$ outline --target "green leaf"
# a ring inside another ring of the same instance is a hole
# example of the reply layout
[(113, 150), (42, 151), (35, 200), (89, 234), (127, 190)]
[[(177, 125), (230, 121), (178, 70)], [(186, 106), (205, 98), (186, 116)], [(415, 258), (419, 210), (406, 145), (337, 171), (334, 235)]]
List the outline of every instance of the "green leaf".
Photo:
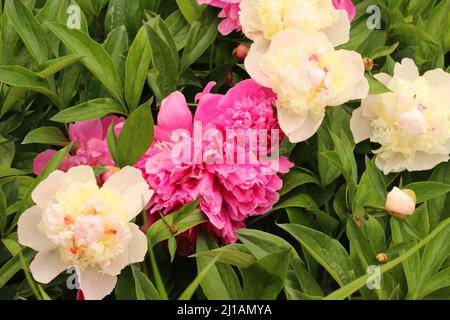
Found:
[(30, 70), (20, 66), (0, 66), (0, 81), (14, 87), (24, 88), (41, 93), (49, 97), (60, 109), (64, 106), (58, 96), (54, 92), (50, 90), (46, 83), (36, 74), (31, 71)]
[(63, 132), (59, 128), (53, 127), (40, 127), (40, 128), (33, 130), (27, 134), (22, 143), (23, 144), (30, 144), (34, 143), (61, 146), (66, 147), (70, 142)]
[[(14, 256), (3, 265), (0, 269), (0, 288), (2, 288), (16, 273), (22, 269), (22, 263), (20, 258), (20, 254), (18, 254)], [(31, 261), (35, 254), (35, 252), (29, 248), (25, 248), (22, 253), (23, 257), (28, 264)]]
[(281, 209), (296, 207), (304, 208), (308, 209), (313, 208), (317, 208), (317, 204), (315, 203), (314, 199), (309, 196), (310, 195), (299, 193), (298, 193), (286, 198), (282, 199), (272, 210), (273, 211)]
[(450, 185), (448, 184), (437, 182), (427, 181), (429, 182), (420, 182), (412, 183), (404, 187), (404, 189), (408, 189), (413, 190), (416, 194), (417, 199), (417, 203), (425, 202), (446, 194), (450, 191)]
[(158, 292), (153, 284), (145, 274), (140, 271), (137, 267), (131, 265), (132, 274), (133, 274), (136, 296), (136, 300), (160, 300), (160, 296), (159, 296)]
[[(386, 273), (401, 263), (409, 259), (413, 255), (415, 254), (430, 241), (434, 238), (450, 225), (450, 217), (440, 224), (425, 238), (397, 258), (380, 267), (382, 274)], [(341, 300), (346, 298), (350, 296), (366, 284), (371, 275), (369, 274), (361, 277), (355, 280), (343, 287), (337, 290), (325, 297), (326, 300)]]
[(171, 236), (168, 240), (168, 248), (171, 260), (171, 262), (173, 262), (177, 248), (177, 244), (176, 240), (174, 236)]
[[(164, 216), (164, 220), (161, 219), (152, 224), (152, 225), (147, 232), (147, 236), (149, 244), (149, 248), (154, 246), (160, 242), (169, 239), (172, 235), (175, 236), (180, 234), (208, 220), (206, 218), (196, 207), (198, 206), (200, 199), (197, 200), (186, 205), (176, 212)], [(172, 233), (168, 226), (172, 226), (176, 228), (176, 232)]]
[(351, 282), (354, 278), (354, 273), (349, 255), (341, 244), (336, 240), (318, 231), (300, 225), (292, 224), (283, 224), (279, 226), (292, 235), (296, 240), (300, 242), (305, 249), (313, 256), (315, 260), (321, 264), (336, 281), (341, 286)]
[(189, 24), (193, 24), (201, 15), (202, 11), (204, 10), (206, 6), (199, 5), (196, 0), (176, 0), (176, 2), (181, 12), (185, 18), (189, 23)]
[(117, 141), (117, 154), (119, 162), (118, 164), (120, 167), (124, 167), (128, 165), (134, 165), (148, 149), (152, 143), (153, 140), (154, 128), (153, 120), (149, 105), (143, 105), (131, 113), (124, 125), (120, 135)]
[(377, 48), (371, 53), (370, 58), (373, 60), (390, 55), (398, 48), (399, 44), (398, 42), (390, 46), (388, 46)]
[(218, 261), (241, 268), (247, 268), (256, 261), (255, 257), (251, 254), (247, 253), (244, 245), (244, 250), (245, 251), (241, 250), (243, 246), (234, 244), (219, 248), (208, 251), (198, 252), (190, 257), (203, 258), (215, 258), (220, 256)]
[(138, 106), (147, 75), (151, 62), (151, 50), (145, 25), (139, 31), (131, 46), (127, 57), (125, 69), (125, 99), (130, 110), (134, 110)]
[(13, 25), (17, 32), (20, 36), (30, 53), (39, 64), (41, 64), (48, 60), (49, 52), (48, 54), (47, 40), (47, 36), (40, 23), (36, 19), (28, 8), (23, 4), (21, 0), (6, 0), (5, 5), (5, 12), (8, 16), (10, 20), (14, 22)]
[(51, 118), (52, 121), (64, 123), (69, 123), (88, 120), (95, 119), (100, 119), (108, 115), (113, 114), (125, 114), (123, 106), (115, 100), (110, 98), (98, 98), (100, 99), (91, 100), (73, 107), (65, 109), (61, 111), (57, 114)]
[(208, 274), (212, 268), (213, 268), (220, 256), (221, 255), (219, 255), (209, 262), (209, 264), (204, 267), (198, 274), (198, 275), (194, 280), (185, 290), (180, 296), (177, 300), (190, 300), (199, 286), (203, 280)]
[(1, 188), (0, 189), (0, 233), (1, 235), (4, 231), (6, 226), (7, 220), (7, 205), (5, 196)]
[(65, 56), (62, 57), (47, 61), (41, 65), (41, 71), (37, 72), (36, 75), (41, 78), (44, 79), (49, 77), (66, 68), (79, 61), (80, 61), (83, 56), (79, 54), (73, 54)]
[(321, 185), (317, 178), (306, 172), (306, 170), (298, 168), (292, 168), (287, 174), (282, 177), (283, 182), (283, 186), (279, 192), (279, 195), (282, 196), (286, 194), (296, 188), (302, 185), (313, 183), (311, 184)]
[(149, 75), (150, 84), (159, 102), (166, 97), (177, 89), (177, 85), (179, 78), (179, 58), (173, 38), (163, 20), (157, 17), (146, 25), (152, 54), (152, 69)]
[(243, 297), (247, 300), (273, 300), (277, 298), (284, 286), (286, 276), (290, 258), (291, 252), (290, 249), (272, 253), (260, 259), (247, 268), (241, 270), (243, 281)]
[(187, 42), (182, 55), (181, 60), (181, 74), (189, 67), (198, 59), (203, 55), (203, 54), (215, 40), (217, 35), (217, 25), (218, 23), (216, 18), (211, 10), (205, 10), (202, 15), (201, 18), (193, 23), (188, 35)]
[(367, 156), (365, 160), (366, 168), (366, 172), (367, 172), (370, 183), (373, 189), (378, 195), (381, 199), (385, 199), (387, 195), (386, 188), (383, 176), (379, 170), (371, 160), (370, 160)]
[[(204, 293), (209, 300), (237, 300), (242, 298), (242, 290), (237, 276), (232, 267), (226, 263), (217, 262), (211, 269), (209, 273), (205, 276), (200, 285)], [(202, 231), (198, 236), (196, 250), (197, 254), (203, 252), (207, 252), (218, 248), (218, 245), (214, 241), (210, 235)], [(209, 259), (197, 256), (196, 258), (197, 262), (197, 268), (200, 272), (207, 266)], [(218, 259), (222, 257), (221, 255)]]
[(122, 82), (118, 70), (111, 57), (106, 51), (103, 46), (93, 40), (85, 33), (79, 30), (73, 29), (69, 30), (66, 26), (56, 23), (47, 23), (48, 28), (74, 53), (84, 56), (81, 60), (85, 67), (90, 70), (112, 95), (115, 99), (123, 104)]

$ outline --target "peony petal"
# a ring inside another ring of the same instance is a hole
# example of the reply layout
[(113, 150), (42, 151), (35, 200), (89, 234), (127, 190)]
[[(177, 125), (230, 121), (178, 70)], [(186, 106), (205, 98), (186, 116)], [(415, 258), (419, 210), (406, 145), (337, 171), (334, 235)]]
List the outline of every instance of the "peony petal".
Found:
[(364, 99), (368, 96), (370, 88), (369, 85), (367, 78), (363, 77), (355, 86), (354, 91), (351, 97), (350, 96), (350, 100), (360, 99)]
[(193, 123), (193, 119), (192, 114), (189, 108), (188, 108), (186, 100), (184, 96), (181, 92), (178, 91), (173, 93), (162, 101), (161, 107), (157, 117), (158, 121), (158, 127), (164, 130), (168, 131), (169, 135), (173, 131), (177, 129), (185, 129), (192, 133)]
[(386, 86), (390, 86), (389, 85), (392, 80), (392, 76), (389, 75), (385, 73), (379, 73), (375, 75), (374, 74), (374, 78)]
[(370, 138), (372, 135), (372, 131), (371, 127), (370, 122), (367, 118), (363, 117), (362, 112), (363, 108), (359, 108), (353, 111), (352, 117), (350, 123), (350, 127), (354, 137), (355, 143), (359, 143), (365, 140)]
[(128, 203), (128, 219), (131, 220), (137, 216), (146, 207), (150, 200), (154, 192), (154, 191), (149, 189), (148, 183), (143, 182), (130, 187), (125, 191), (124, 196)]
[(36, 187), (32, 193), (32, 198), (35, 203), (42, 209), (46, 207), (48, 203), (55, 195), (57, 191), (64, 188), (68, 186), (72, 183), (72, 179), (65, 173), (57, 170), (51, 173), (48, 178), (43, 181)]
[(440, 163), (447, 162), (450, 158), (448, 154), (430, 154), (423, 152), (416, 152), (415, 156), (410, 158), (407, 165), (407, 171), (424, 171), (432, 169)]
[(41, 153), (36, 156), (33, 162), (33, 171), (36, 176), (38, 176), (45, 168), (48, 163), (51, 159), (56, 153), (58, 151), (50, 149)]
[(404, 58), (401, 62), (401, 64), (397, 63), (395, 65), (394, 74), (394, 78), (396, 79), (400, 78), (407, 81), (413, 81), (417, 79), (420, 75), (417, 67), (415, 63), (412, 59), (406, 58)]
[(96, 180), (95, 175), (93, 169), (89, 166), (81, 165), (83, 166), (80, 166), (74, 167), (68, 170), (67, 175), (75, 182), (80, 182), (85, 183), (87, 182), (96, 183)]
[(270, 78), (265, 74), (261, 66), (262, 61), (264, 60), (264, 56), (267, 51), (269, 47), (269, 42), (263, 37), (265, 36), (261, 36), (256, 39), (254, 43), (251, 47), (249, 51), (248, 55), (245, 60), (245, 67), (252, 79), (262, 86), (269, 88), (273, 87), (272, 86), (272, 82)]
[(38, 206), (34, 206), (22, 213), (18, 221), (18, 241), (21, 245), (29, 247), (36, 251), (48, 251), (56, 246), (51, 242), (49, 238), (38, 229), (38, 225), (42, 218), (42, 211)]
[(104, 139), (102, 122), (98, 119), (90, 120), (78, 122), (69, 125), (69, 136), (71, 141), (73, 142), (77, 141), (81, 143), (81, 145), (85, 145), (89, 140), (93, 139), (97, 139), (101, 140)]
[(327, 36), (330, 42), (336, 47), (340, 45), (344, 44), (348, 42), (350, 38), (350, 22), (348, 14), (345, 10), (339, 10), (339, 16), (337, 20), (333, 25), (323, 31)]
[(450, 74), (441, 69), (434, 69), (436, 70), (431, 70), (426, 72), (423, 77), (427, 80), (430, 85), (437, 87), (442, 86), (446, 86), (448, 89), (450, 86)]
[(30, 270), (35, 280), (41, 283), (46, 284), (50, 282), (62, 272), (70, 266), (70, 263), (64, 262), (60, 258), (60, 254), (58, 249), (54, 249), (49, 251), (39, 251), (30, 265)]
[(124, 268), (128, 265), (128, 258), (129, 254), (128, 249), (126, 249), (118, 256), (114, 258), (109, 265), (105, 268), (101, 270), (103, 274), (104, 273), (113, 276), (119, 275)]
[(195, 114), (195, 121), (199, 121), (205, 124), (210, 123), (214, 118), (217, 112), (217, 107), (220, 101), (223, 97), (223, 95), (215, 94), (204, 94), (200, 100)]
[(278, 108), (278, 117), (280, 126), (283, 131), (288, 137), (291, 143), (297, 143), (305, 141), (312, 137), (317, 131), (322, 123), (325, 116), (325, 111), (323, 117), (317, 120), (312, 119), (308, 114), (308, 116), (300, 115), (290, 112), (284, 108)]
[(110, 177), (103, 186), (103, 188), (109, 188), (124, 196), (128, 203), (128, 219), (131, 220), (143, 210), (148, 203), (153, 194), (153, 192), (145, 181), (140, 170), (132, 167), (125, 167)]
[(147, 246), (148, 244), (146, 235), (139, 229), (137, 225), (130, 223), (128, 225), (133, 236), (129, 243), (128, 248), (128, 264), (132, 264), (143, 261), (145, 257), (147, 250)]
[(101, 300), (112, 292), (117, 282), (117, 276), (110, 275), (102, 273), (97, 270), (89, 268), (81, 272), (80, 281), (80, 286), (86, 300)]

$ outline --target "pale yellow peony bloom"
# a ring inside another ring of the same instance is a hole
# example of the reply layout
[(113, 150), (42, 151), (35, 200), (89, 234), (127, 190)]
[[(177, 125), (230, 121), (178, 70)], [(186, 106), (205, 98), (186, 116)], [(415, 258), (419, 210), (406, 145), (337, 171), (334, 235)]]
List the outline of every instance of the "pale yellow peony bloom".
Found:
[(289, 138), (292, 143), (296, 143), (307, 140), (315, 134), (323, 121), (327, 107), (341, 105), (353, 99), (361, 99), (366, 97), (369, 89), (367, 80), (364, 75), (364, 62), (360, 54), (353, 51), (341, 50), (335, 50), (324, 33), (307, 34), (293, 28), (281, 31), (270, 42), (260, 37), (253, 45), (245, 62), (246, 69), (254, 80), (263, 86), (271, 88), (277, 95), (278, 119), (282, 130)]
[(135, 224), (130, 222), (142, 211), (150, 199), (152, 193), (138, 169), (128, 167), (124, 168), (110, 177), (101, 188), (98, 187), (92, 168), (84, 165), (70, 169), (67, 173), (56, 171), (36, 187), (32, 194), (32, 198), (36, 205), (22, 214), (18, 222), (18, 240), (22, 245), (30, 247), (38, 252), (30, 266), (31, 273), (37, 282), (48, 283), (67, 268), (74, 266), (79, 272), (78, 277), (80, 286), (86, 299), (101, 299), (113, 291), (117, 281), (117, 276), (126, 265), (143, 261), (147, 250), (147, 238)]
[(324, 32), (335, 47), (349, 41), (350, 23), (348, 15), (345, 10), (339, 10), (335, 8), (331, 0), (241, 0), (240, 7), (240, 21), (243, 31), (248, 38), (255, 40), (259, 37), (262, 36), (270, 40), (281, 31), (291, 28), (295, 28), (305, 33), (310, 33)]
[(354, 111), (351, 123), (352, 132), (357, 143), (367, 139), (382, 146), (374, 152), (377, 154), (376, 161), (377, 166), (386, 174), (393, 172), (430, 170), (440, 163), (448, 161), (450, 152), (450, 75), (441, 69), (429, 71), (420, 77), (418, 69), (413, 60), (404, 58), (401, 64), (396, 64), (393, 78), (385, 73), (374, 76), (393, 92), (376, 95), (372, 95), (362, 101), (361, 107)]

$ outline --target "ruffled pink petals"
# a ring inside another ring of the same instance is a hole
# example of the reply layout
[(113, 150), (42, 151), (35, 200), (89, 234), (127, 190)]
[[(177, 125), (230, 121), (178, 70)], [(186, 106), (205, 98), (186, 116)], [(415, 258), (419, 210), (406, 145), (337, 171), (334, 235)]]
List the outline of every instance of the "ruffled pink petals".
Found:
[(356, 10), (354, 5), (351, 0), (332, 0), (333, 2), (334, 7), (337, 9), (341, 9), (346, 11), (348, 15), (350, 21), (352, 21), (354, 18), (356, 14)]

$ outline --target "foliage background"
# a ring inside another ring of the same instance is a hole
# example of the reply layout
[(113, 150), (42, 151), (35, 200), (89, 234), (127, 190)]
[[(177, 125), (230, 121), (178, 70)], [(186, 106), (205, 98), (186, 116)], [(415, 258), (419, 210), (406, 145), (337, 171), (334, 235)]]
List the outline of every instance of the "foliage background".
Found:
[[(144, 263), (126, 269), (120, 277), (115, 293), (109, 298), (130, 299), (196, 298), (201, 299), (343, 299), (350, 296), (356, 299), (450, 299), (450, 293), (450, 209), (450, 165), (442, 164), (432, 171), (383, 176), (372, 162), (371, 150), (377, 148), (368, 142), (355, 146), (348, 125), (351, 113), (358, 102), (331, 109), (319, 133), (307, 142), (294, 145), (283, 143), (283, 153), (288, 154), (297, 167), (285, 176), (279, 204), (264, 216), (248, 221), (248, 229), (239, 232), (239, 243), (220, 248), (208, 235), (202, 234), (198, 240), (195, 257), (172, 257), (175, 248), (173, 238), (163, 223), (157, 223), (149, 230), (150, 256)], [(248, 77), (241, 63), (233, 58), (232, 51), (239, 43), (248, 41), (239, 34), (223, 37), (217, 33), (217, 10), (197, 5), (194, 0), (76, 0), (82, 11), (81, 31), (66, 29), (68, 0), (2, 0), (1, 5), (0, 34), (0, 222), (0, 299), (73, 299), (76, 292), (66, 288), (66, 273), (48, 285), (42, 286), (31, 280), (27, 265), (35, 253), (17, 244), (16, 226), (19, 215), (32, 204), (30, 194), (34, 187), (56, 168), (70, 149), (67, 133), (67, 123), (117, 114), (128, 117), (127, 127), (118, 139), (110, 133), (108, 142), (115, 161), (121, 166), (132, 165), (151, 144), (153, 127), (148, 106), (155, 117), (161, 100), (175, 90), (182, 90), (194, 111), (193, 97), (211, 79), (218, 83), (216, 89), (223, 93), (235, 83)], [(394, 63), (405, 57), (412, 57), (423, 72), (437, 67), (449, 71), (450, 29), (450, 0), (356, 0), (357, 15), (352, 24), (351, 39), (343, 48), (355, 50), (374, 61), (376, 67), (367, 73), (373, 94), (385, 92), (386, 88), (371, 77), (372, 73), (382, 71), (392, 74)], [(404, 221), (391, 218), (384, 210), (386, 191), (399, 184), (417, 192), (419, 206), (415, 215)], [(195, 203), (166, 218), (181, 232), (204, 221), (203, 215), (195, 209)], [(367, 290), (366, 266), (379, 264), (375, 256), (386, 252), (389, 262), (383, 265), (382, 289)], [(39, 177), (32, 177), (32, 162), (37, 153), (50, 147), (63, 147)], [(381, 8), (382, 30), (367, 29), (367, 8), (373, 3)], [(168, 245), (158, 244), (168, 239)]]

